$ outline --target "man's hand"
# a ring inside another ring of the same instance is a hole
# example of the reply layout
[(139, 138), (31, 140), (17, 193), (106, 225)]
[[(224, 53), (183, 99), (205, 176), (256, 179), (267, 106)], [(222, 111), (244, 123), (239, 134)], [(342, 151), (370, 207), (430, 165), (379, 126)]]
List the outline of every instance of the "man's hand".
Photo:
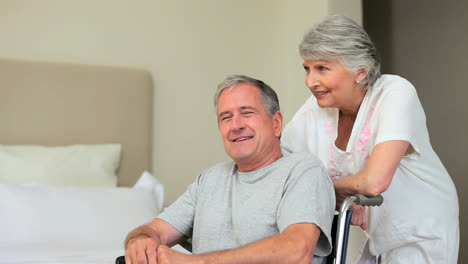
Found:
[(366, 211), (364, 206), (352, 204), (349, 209), (353, 211), (351, 222), (352, 225), (356, 225), (360, 226), (363, 230), (366, 230), (367, 228), (367, 224)]
[(130, 239), (127, 243), (125, 254), (125, 260), (126, 264), (157, 264), (157, 250), (161, 243), (157, 238), (153, 237), (149, 237), (145, 235), (141, 235)]
[(190, 255), (184, 254), (168, 247), (163, 245), (160, 245), (157, 250), (157, 264), (180, 264), (178, 263), (187, 264), (192, 264), (199, 263), (198, 259), (200, 258), (196, 255)]
[(125, 241), (125, 260), (127, 264), (157, 264), (158, 254), (158, 247), (161, 245), (174, 245), (178, 241), (184, 238), (182, 234), (173, 227), (161, 219), (154, 219), (151, 223), (139, 227), (129, 233)]

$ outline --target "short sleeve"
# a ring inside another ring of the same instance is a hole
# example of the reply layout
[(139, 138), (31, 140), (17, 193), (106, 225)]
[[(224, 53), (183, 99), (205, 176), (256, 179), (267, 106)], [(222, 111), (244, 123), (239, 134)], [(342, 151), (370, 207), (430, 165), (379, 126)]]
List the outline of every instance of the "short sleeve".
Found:
[(286, 155), (295, 152), (305, 151), (306, 142), (309, 140), (308, 130), (308, 121), (311, 120), (308, 116), (309, 112), (307, 110), (308, 108), (306, 103), (294, 116), (292, 120), (287, 124), (281, 135), (281, 149), (283, 154)]
[(376, 134), (375, 145), (386, 141), (395, 140), (401, 140), (408, 141), (418, 153), (421, 147), (416, 138), (423, 136), (426, 126), (425, 115), (415, 89), (409, 82), (401, 78), (397, 82), (390, 84), (393, 86), (385, 91), (377, 105), (376, 110), (377, 126), (375, 130)]
[(281, 136), (281, 143), (282, 153), (285, 155), (295, 152), (310, 152), (317, 155), (319, 152), (328, 142), (323, 140), (327, 124), (335, 122), (334, 117), (337, 116), (337, 109), (323, 109), (318, 106), (315, 98), (311, 97), (306, 102), (296, 113), (290, 122), (286, 126)]
[(186, 191), (173, 203), (162, 212), (157, 218), (161, 219), (168, 223), (184, 235), (188, 237), (192, 236), (195, 211), (197, 203), (198, 191), (202, 175), (197, 177), (195, 182), (189, 185)]
[(300, 115), (295, 115), (296, 118), (289, 122), (285, 128), (281, 136), (281, 150), (283, 155), (287, 155), (291, 153), (296, 152), (305, 151), (306, 142), (308, 141), (307, 128), (306, 123), (304, 122), (308, 120), (303, 118), (304, 114)]
[(283, 196), (279, 206), (277, 215), (279, 231), (283, 232), (288, 226), (299, 223), (311, 223), (320, 228), (321, 234), (316, 247), (315, 255), (320, 256), (327, 256), (331, 251), (331, 225), (335, 209), (335, 197), (333, 185), (320, 161), (312, 155), (306, 155), (307, 159), (302, 162), (298, 162), (291, 172), (290, 176), (285, 184)]

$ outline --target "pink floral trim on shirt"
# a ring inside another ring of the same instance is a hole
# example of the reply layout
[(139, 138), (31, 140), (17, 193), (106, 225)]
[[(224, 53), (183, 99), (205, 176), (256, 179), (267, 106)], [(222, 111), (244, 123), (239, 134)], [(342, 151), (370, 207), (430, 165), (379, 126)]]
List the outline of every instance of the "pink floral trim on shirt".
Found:
[(325, 131), (328, 136), (330, 142), (329, 146), (328, 151), (330, 154), (329, 175), (332, 179), (333, 180), (337, 180), (343, 178), (342, 174), (339, 170), (339, 165), (333, 153), (334, 142), (335, 136), (335, 130), (334, 126), (330, 123), (325, 126)]
[(365, 154), (365, 155), (364, 159), (360, 159), (360, 168), (363, 169), (365, 165), (366, 165), (369, 158), (369, 148), (368, 144), (370, 137), (371, 133), (370, 128), (370, 120), (374, 112), (374, 108), (371, 108), (366, 118), (366, 120), (362, 130), (356, 146), (356, 150), (359, 156), (360, 155)]
[[(368, 113), (362, 130), (360, 134), (357, 142), (355, 146), (355, 151), (350, 154), (354, 157), (353, 160), (358, 160), (359, 169), (363, 169), (366, 165), (369, 158), (369, 142), (371, 134), (370, 125), (370, 120), (374, 112), (374, 108), (371, 108)], [(332, 123), (325, 124), (325, 133), (327, 134), (329, 141), (329, 145), (328, 150), (330, 157), (328, 171), (330, 177), (334, 180), (338, 180), (350, 175), (345, 175), (342, 170), (342, 166), (348, 166), (347, 161), (343, 160), (343, 158), (339, 158), (335, 157), (334, 145), (334, 141), (336, 137), (336, 129)], [(352, 161), (348, 161), (350, 162), (355, 163)], [(355, 167), (354, 165), (351, 167)]]

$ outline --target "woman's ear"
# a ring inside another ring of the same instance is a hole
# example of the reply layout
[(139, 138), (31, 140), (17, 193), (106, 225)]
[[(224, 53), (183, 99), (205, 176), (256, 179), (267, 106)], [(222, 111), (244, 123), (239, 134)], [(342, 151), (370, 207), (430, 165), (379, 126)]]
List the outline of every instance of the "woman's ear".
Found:
[(362, 81), (367, 77), (367, 72), (368, 74), (367, 70), (363, 69), (360, 69), (357, 74), (356, 77), (356, 78), (355, 82), (359, 84), (363, 82)]

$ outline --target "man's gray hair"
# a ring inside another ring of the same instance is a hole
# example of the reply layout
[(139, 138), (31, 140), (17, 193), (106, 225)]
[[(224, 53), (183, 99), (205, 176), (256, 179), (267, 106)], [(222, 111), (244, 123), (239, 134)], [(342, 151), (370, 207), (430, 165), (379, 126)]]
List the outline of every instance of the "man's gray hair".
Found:
[(357, 73), (363, 70), (367, 71), (367, 75), (361, 83), (372, 86), (380, 75), (380, 63), (377, 57), (376, 49), (370, 38), (363, 28), (350, 19), (340, 15), (327, 16), (324, 21), (316, 25), (307, 32), (299, 46), (299, 52), (302, 58), (306, 60), (339, 60), (347, 67), (350, 72)]
[(262, 103), (267, 113), (270, 117), (280, 110), (278, 98), (276, 92), (268, 85), (262, 81), (250, 77), (245, 75), (229, 75), (218, 85), (217, 90), (214, 97), (214, 101), (215, 111), (217, 111), (218, 104), (219, 98), (221, 94), (225, 89), (234, 87), (239, 84), (248, 83), (258, 87), (261, 93), (261, 97)]

